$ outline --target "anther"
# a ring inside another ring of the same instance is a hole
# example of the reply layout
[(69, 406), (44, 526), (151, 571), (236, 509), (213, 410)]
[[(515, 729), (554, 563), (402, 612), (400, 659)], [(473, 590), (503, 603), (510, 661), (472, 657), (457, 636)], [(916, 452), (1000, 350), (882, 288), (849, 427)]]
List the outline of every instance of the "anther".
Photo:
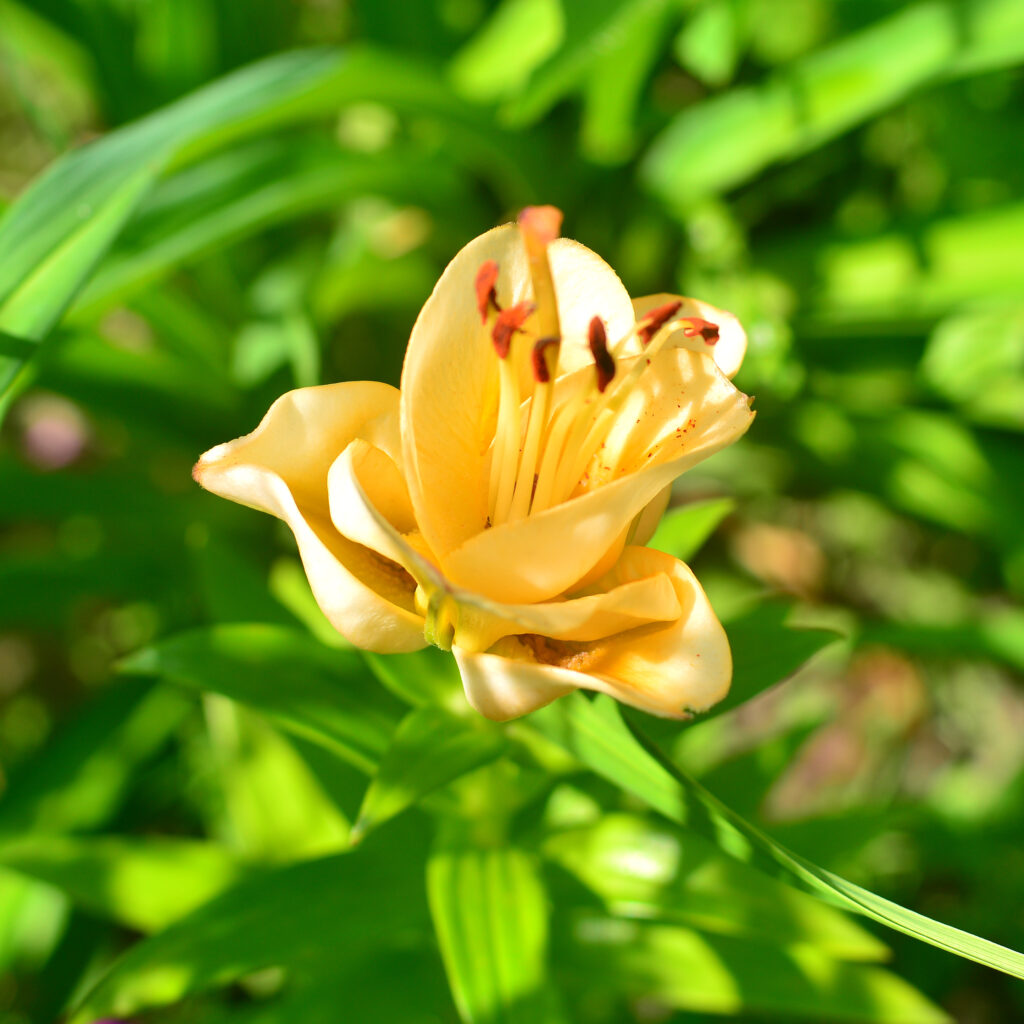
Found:
[(507, 358), (514, 333), (521, 330), (524, 323), (535, 310), (535, 305), (528, 301), (523, 301), (499, 312), (492, 331), (492, 339), (494, 348), (499, 358), (503, 359)]
[(701, 336), (707, 345), (712, 346), (719, 340), (719, 327), (715, 324), (700, 318), (686, 318), (687, 325), (683, 330), (685, 337), (694, 337)]
[(475, 289), (478, 309), (480, 313), (482, 323), (486, 323), (488, 314), (491, 309), (500, 313), (501, 309), (497, 301), (496, 288), (496, 283), (499, 272), (498, 264), (491, 259), (483, 263), (478, 270), (475, 281)]
[(599, 392), (604, 392), (616, 373), (615, 361), (608, 349), (606, 327), (599, 316), (594, 316), (590, 322), (588, 333), (589, 347), (594, 359), (597, 376), (597, 385)]
[(532, 365), (534, 379), (539, 383), (548, 383), (551, 378), (551, 366), (548, 360), (548, 350), (553, 347), (557, 357), (557, 350), (561, 340), (557, 337), (549, 336), (538, 340), (532, 350)]
[(637, 328), (636, 332), (644, 348), (648, 345), (654, 336), (667, 322), (671, 320), (683, 305), (682, 301), (677, 300), (666, 303), (651, 310), (644, 316)]

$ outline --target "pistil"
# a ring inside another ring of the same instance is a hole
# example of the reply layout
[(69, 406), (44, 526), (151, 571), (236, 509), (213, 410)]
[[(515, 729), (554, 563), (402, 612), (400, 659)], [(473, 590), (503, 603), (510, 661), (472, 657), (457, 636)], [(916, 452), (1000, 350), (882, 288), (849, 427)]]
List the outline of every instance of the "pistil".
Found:
[[(543, 438), (547, 428), (551, 402), (552, 370), (556, 367), (560, 342), (560, 327), (554, 283), (547, 248), (558, 237), (562, 218), (561, 212), (552, 206), (524, 208), (518, 221), (528, 260), (536, 309), (536, 328), (538, 336), (548, 342), (543, 349), (543, 367), (540, 373), (533, 367), (534, 388), (528, 411), (528, 422), (516, 479), (515, 492), (504, 519), (515, 522), (529, 514), (537, 480), (536, 476)], [(499, 502), (498, 515), (504, 506)]]

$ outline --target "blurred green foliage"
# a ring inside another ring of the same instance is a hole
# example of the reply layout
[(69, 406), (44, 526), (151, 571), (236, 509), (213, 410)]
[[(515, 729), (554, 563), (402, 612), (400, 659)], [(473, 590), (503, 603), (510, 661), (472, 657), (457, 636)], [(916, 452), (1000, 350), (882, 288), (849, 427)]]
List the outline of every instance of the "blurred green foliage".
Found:
[[(247, 0), (0, 0), (0, 1022), (16, 1024), (120, 1018), (196, 1023), (801, 1020), (999, 1024), (1024, 1017), (1020, 984), (990, 969), (843, 915), (839, 905), (1019, 975), (1021, 958), (973, 936), (1024, 949), (1024, 608), (1024, 4), (1010, 0)], [(326, 380), (398, 378), (409, 327), (446, 261), (464, 242), (533, 201), (562, 206), (568, 232), (608, 258), (633, 294), (679, 290), (736, 311), (751, 337), (740, 386), (758, 397), (755, 427), (741, 443), (683, 478), (655, 543), (693, 561), (732, 637), (737, 675), (730, 698), (703, 720), (682, 728), (574, 697), (506, 728), (462, 716), (450, 661), (432, 652), (383, 659), (346, 649), (312, 601), (288, 534), (276, 523), (198, 492), (188, 473), (199, 451), (249, 430), (281, 391)]]

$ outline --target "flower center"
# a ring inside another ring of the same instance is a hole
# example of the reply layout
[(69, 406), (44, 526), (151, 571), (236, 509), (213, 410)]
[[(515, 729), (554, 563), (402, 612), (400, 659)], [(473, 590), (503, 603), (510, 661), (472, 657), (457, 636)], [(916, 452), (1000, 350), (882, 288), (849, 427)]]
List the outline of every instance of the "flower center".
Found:
[[(682, 325), (686, 337), (700, 336), (709, 347), (718, 341), (718, 326), (696, 317), (676, 318), (683, 302), (673, 301), (649, 311), (622, 337), (609, 344), (605, 324), (599, 316), (591, 318), (586, 339), (563, 339), (547, 247), (558, 237), (563, 215), (552, 206), (525, 208), (518, 222), (526, 251), (534, 298), (503, 309), (496, 291), (499, 267), (489, 260), (478, 269), (475, 288), (478, 308), (500, 363), (497, 422), (491, 451), (488, 524), (494, 526), (522, 519), (568, 500), (585, 480), (590, 463), (605, 442), (620, 410), (671, 334)], [(558, 375), (560, 348), (565, 341), (588, 346), (593, 360), (594, 373), (577, 375), (574, 381)], [(644, 357), (624, 362), (627, 346), (634, 336), (640, 342)]]

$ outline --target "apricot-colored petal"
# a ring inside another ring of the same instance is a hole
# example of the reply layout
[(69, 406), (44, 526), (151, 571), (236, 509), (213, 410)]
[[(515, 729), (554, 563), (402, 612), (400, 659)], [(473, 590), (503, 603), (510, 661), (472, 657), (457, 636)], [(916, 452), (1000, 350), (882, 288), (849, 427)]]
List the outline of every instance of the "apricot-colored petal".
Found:
[(531, 634), (573, 642), (594, 641), (641, 625), (672, 620), (680, 614), (678, 598), (670, 580), (661, 572), (638, 577), (633, 574), (624, 577), (617, 566), (585, 595), (560, 601), (513, 605), (500, 604), (464, 591), (453, 591), (460, 604), (455, 643), (468, 650), (486, 650), (503, 637), (516, 634)]
[(445, 270), (417, 318), (411, 334), (403, 366), (401, 386), (401, 427), (406, 478), (417, 521), (430, 547), (441, 555), (484, 528), (487, 515), (487, 462), (492, 433), (498, 361), (480, 318), (475, 296), (475, 277), (482, 263), (494, 260), (499, 269), (495, 290), (503, 307), (528, 298), (528, 273), (525, 254), (516, 227), (506, 224), (475, 239), (459, 252)]
[(402, 534), (370, 497), (371, 486), (388, 498), (386, 457), (363, 440), (353, 441), (330, 468), (329, 483), (331, 517), (340, 534), (402, 566), (426, 591), (442, 590), (451, 595), (457, 606), (454, 643), (469, 650), (484, 650), (508, 634), (534, 633), (569, 641), (594, 640), (648, 623), (673, 619), (679, 614), (679, 604), (670, 580), (660, 573), (639, 577), (631, 567), (614, 567), (584, 595), (556, 602), (510, 605), (493, 602), (480, 595), (450, 585), (409, 535)]
[(398, 391), (383, 384), (359, 382), (303, 389), (281, 396), (251, 434), (214, 448), (201, 457), (194, 470), (195, 479), (209, 491), (281, 518), (293, 531), (314, 596), (330, 621), (350, 642), (367, 649), (387, 652), (414, 650), (424, 646), (422, 619), (413, 611), (411, 579), (397, 566), (338, 534), (328, 516), (327, 474), (332, 458), (368, 425), (394, 414)]
[(491, 720), (505, 721), (519, 717), (546, 705), (579, 687), (579, 682), (571, 678), (575, 674), (522, 660), (514, 660), (497, 654), (483, 653), (472, 653), (457, 647), (452, 648), (460, 673), (468, 702), (474, 709)]
[(670, 483), (641, 511), (632, 525), (630, 543), (636, 546), (645, 546), (654, 534), (671, 500), (672, 486)]
[[(405, 471), (416, 519), (430, 548), (441, 557), (485, 529), (487, 513), (487, 472), (496, 411), (498, 362), (486, 326), (481, 326), (475, 278), (482, 264), (492, 260), (500, 267), (494, 291), (504, 309), (533, 297), (524, 243), (515, 225), (504, 225), (472, 240), (449, 264), (423, 308), (412, 331), (402, 373), (401, 422)], [(613, 338), (629, 329), (633, 319), (632, 305), (620, 281), (608, 265), (589, 249), (568, 239), (556, 239), (549, 251), (563, 337), (559, 358), (560, 373), (591, 363), (586, 343), (586, 326), (594, 315), (603, 317)], [(526, 382), (531, 370), (527, 359), (518, 367)]]
[(709, 708), (727, 693), (733, 669), (727, 638), (697, 580), (682, 562), (650, 549), (628, 548), (622, 559), (640, 573), (661, 572), (671, 579), (681, 605), (681, 616), (669, 623), (640, 627), (591, 644), (572, 644), (508, 637), (483, 654), (455, 651), (469, 702), (488, 717), (503, 720), (521, 715), (577, 688), (597, 690), (656, 715), (679, 718)]
[[(746, 398), (718, 371), (710, 359), (687, 350), (673, 349), (658, 356), (667, 385), (658, 389), (656, 372), (642, 385), (660, 399), (648, 433), (623, 437), (619, 445), (621, 457), (609, 469), (608, 480), (565, 502), (521, 520), (501, 524), (476, 535), (440, 560), (443, 572), (454, 584), (508, 604), (545, 601), (574, 587), (606, 553), (629, 526), (633, 519), (680, 474), (744, 434), (753, 417)], [(626, 473), (622, 466), (640, 442), (649, 437), (660, 437), (661, 448)], [(687, 429), (676, 434), (676, 418), (685, 403)], [(642, 401), (646, 392), (637, 388)]]
[(671, 333), (666, 344), (709, 354), (727, 377), (732, 378), (740, 369), (747, 347), (747, 336), (738, 319), (731, 313), (699, 300), (663, 293), (636, 298), (633, 303), (635, 317), (639, 322), (647, 312), (672, 301), (679, 301), (683, 304), (674, 319), (690, 317), (700, 318), (716, 325), (719, 330), (718, 340), (710, 345), (702, 336), (687, 337), (684, 332), (686, 325), (685, 319), (680, 322), (680, 326)]
[[(659, 352), (637, 382), (624, 404), (603, 445), (588, 467), (586, 489), (603, 486), (626, 475), (643, 472), (646, 467), (670, 462), (693, 450), (694, 443), (702, 444), (706, 439), (708, 402), (714, 404), (724, 395), (733, 394), (740, 421), (748, 425), (753, 416), (747, 398), (733, 388), (708, 356), (682, 347), (674, 347)], [(627, 373), (631, 361), (625, 359), (622, 370)]]
[(592, 250), (571, 239), (560, 238), (548, 249), (558, 302), (560, 323), (563, 339), (559, 357), (559, 373), (568, 373), (585, 366), (592, 369), (593, 359), (588, 343), (589, 324), (595, 316), (603, 321), (610, 343), (626, 334), (633, 326), (632, 303), (624, 286), (612, 268)]
[(430, 559), (406, 536), (415, 533), (416, 523), (410, 516), (406, 530), (402, 529), (408, 497), (404, 482), (390, 458), (361, 438), (351, 442), (332, 464), (327, 477), (331, 520), (340, 534), (402, 567), (418, 583), (428, 588), (443, 587), (444, 581)]

